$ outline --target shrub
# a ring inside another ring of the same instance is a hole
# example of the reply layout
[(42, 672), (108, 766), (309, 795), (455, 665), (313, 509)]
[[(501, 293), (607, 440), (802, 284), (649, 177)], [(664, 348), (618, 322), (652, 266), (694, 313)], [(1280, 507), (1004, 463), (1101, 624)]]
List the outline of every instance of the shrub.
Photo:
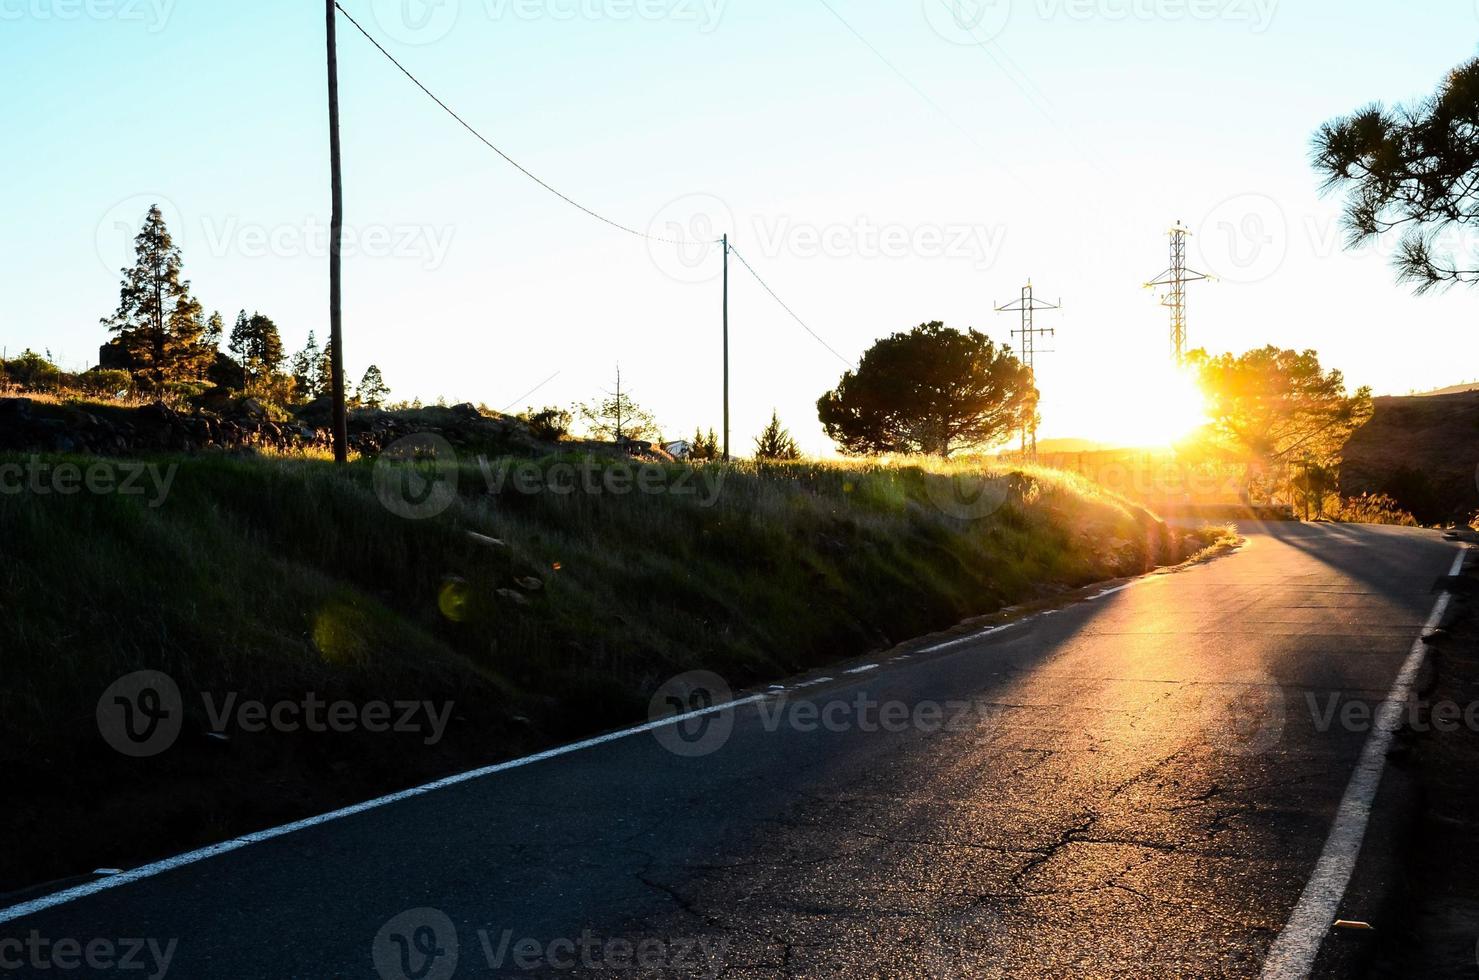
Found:
[(27, 348), (20, 356), (0, 363), (0, 366), (9, 382), (25, 388), (47, 391), (55, 389), (60, 382), (61, 372), (56, 364)]
[(127, 371), (114, 369), (94, 368), (76, 377), (77, 387), (86, 394), (94, 396), (120, 398), (130, 393), (133, 388), (131, 375)]
[(551, 406), (537, 411), (530, 409), (520, 414), (519, 418), (527, 424), (531, 432), (536, 438), (546, 441), (557, 442), (568, 436), (573, 419), (570, 411)]
[(1333, 520), (1344, 523), (1385, 524), (1404, 526), (1420, 526), (1415, 517), (1409, 512), (1401, 508), (1397, 501), (1385, 494), (1363, 494), (1356, 497), (1342, 499), (1337, 510), (1332, 513)]

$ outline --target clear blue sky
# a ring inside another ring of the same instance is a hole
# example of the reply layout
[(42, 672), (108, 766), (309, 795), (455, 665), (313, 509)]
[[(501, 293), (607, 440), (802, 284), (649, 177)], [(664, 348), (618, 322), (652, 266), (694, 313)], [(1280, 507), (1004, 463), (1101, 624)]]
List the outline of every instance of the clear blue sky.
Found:
[[(1319, 197), (1307, 140), (1321, 120), (1377, 99), (1404, 100), (1430, 92), (1447, 69), (1475, 54), (1479, 23), (1472, 0), (1408, 3), (1341, 0), (1005, 0), (984, 6), (970, 42), (940, 0), (827, 0), (877, 54), (818, 0), (346, 0), (346, 7), (431, 87), (518, 160), (569, 195), (627, 225), (726, 231), (786, 301), (849, 360), (876, 338), (932, 318), (1005, 336), (1012, 322), (991, 312), (1031, 275), (1044, 297), (1064, 300), (1055, 352), (1040, 363), (1046, 435), (1111, 435), (1105, 405), (1154, 410), (1137, 367), (1165, 362), (1166, 317), (1142, 283), (1166, 266), (1164, 230), (1178, 218), (1199, 231), (1191, 262), (1225, 279), (1192, 291), (1192, 344), (1237, 351), (1269, 342), (1320, 349), (1324, 360), (1383, 393), (1440, 386), (1479, 375), (1473, 292), (1417, 299), (1394, 283), (1384, 255), (1344, 253), (1334, 224), (1339, 202)], [(0, 46), (12, 85), (0, 111), (8, 233), (0, 246), (0, 346), (48, 348), (72, 369), (94, 362), (132, 230), (149, 202), (159, 200), (185, 250), (186, 271), (206, 309), (264, 311), (279, 323), (291, 348), (326, 327), (327, 166), (322, 7), (302, 0), (0, 0)], [(559, 371), (528, 403), (566, 403), (594, 396), (621, 364), (626, 382), (675, 437), (720, 422), (718, 253), (679, 255), (607, 228), (539, 189), (456, 126), (340, 20), (347, 224), (360, 241), (346, 262), (345, 346), (351, 374), (378, 362), (396, 395), (507, 404)], [(843, 368), (736, 266), (732, 285), (734, 413), (738, 449), (777, 407), (809, 451), (826, 450), (813, 405)]]

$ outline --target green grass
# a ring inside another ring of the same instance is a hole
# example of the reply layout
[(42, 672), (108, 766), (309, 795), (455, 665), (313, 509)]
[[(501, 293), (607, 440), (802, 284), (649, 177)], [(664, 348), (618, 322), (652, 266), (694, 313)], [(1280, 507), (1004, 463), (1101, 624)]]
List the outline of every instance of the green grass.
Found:
[[(982, 465), (791, 464), (654, 467), (661, 493), (489, 493), (478, 466), (463, 462), (453, 505), (431, 520), (397, 518), (377, 498), (371, 464), (210, 455), (152, 461), (179, 467), (170, 494), (155, 508), (146, 496), (0, 494), (0, 757), (17, 793), (5, 821), (12, 838), (37, 842), (0, 866), (0, 888), (196, 844), (642, 717), (653, 689), (675, 673), (701, 668), (719, 672), (735, 689), (878, 648), (1025, 600), (1180, 560), (1199, 545), (1085, 480), (1052, 471), (1014, 469), (1002, 507), (982, 519), (962, 519), (935, 502), (952, 500), (952, 481), (973, 481)], [(381, 735), (233, 735), (230, 744), (207, 739), (200, 691), (271, 700), (316, 693), (328, 698), (454, 701), (456, 720), (446, 741), (430, 750), (417, 738)], [(93, 720), (98, 696), (117, 677), (144, 668), (167, 671), (184, 691), (188, 722), (180, 744), (153, 760), (127, 760), (104, 748)], [(571, 459), (554, 457), (535, 463), (545, 471)]]

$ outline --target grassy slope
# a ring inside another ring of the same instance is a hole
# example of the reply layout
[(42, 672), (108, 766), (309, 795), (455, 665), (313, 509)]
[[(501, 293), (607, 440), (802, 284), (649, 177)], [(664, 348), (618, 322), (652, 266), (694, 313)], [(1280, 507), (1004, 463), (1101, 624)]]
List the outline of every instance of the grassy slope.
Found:
[(1453, 394), (1374, 398), (1375, 412), (1370, 422), (1355, 433), (1345, 449), (1341, 488), (1347, 493), (1377, 492), (1389, 494), (1425, 523), (1466, 522), (1479, 510), (1479, 486), (1476, 482), (1474, 446), (1479, 439), (1479, 391)]
[[(0, 862), (0, 890), (188, 847), (641, 717), (652, 690), (675, 673), (702, 667), (723, 674), (736, 688), (893, 643), (1040, 594), (1177, 561), (1188, 546), (1148, 515), (1076, 479), (1044, 472), (1014, 477), (1006, 506), (985, 520), (958, 520), (931, 503), (951, 493), (950, 474), (922, 469), (811, 464), (702, 469), (696, 495), (488, 494), (476, 466), (461, 470), (458, 501), (438, 518), (412, 522), (389, 514), (376, 497), (369, 463), (340, 474), (323, 462), (210, 456), (180, 459), (174, 488), (158, 509), (136, 496), (0, 494), (0, 740), (12, 794), (3, 819), (7, 839), (29, 841)], [(427, 748), (419, 735), (267, 734), (208, 739), (200, 691), (259, 699), (455, 700), (455, 720), (444, 743)], [(93, 719), (98, 697), (115, 678), (146, 667), (171, 673), (185, 694), (187, 728), (174, 748), (151, 760), (124, 759), (104, 746)], [(498, 593), (531, 576), (545, 581), (523, 604)], [(722, 479), (712, 506), (703, 479)]]

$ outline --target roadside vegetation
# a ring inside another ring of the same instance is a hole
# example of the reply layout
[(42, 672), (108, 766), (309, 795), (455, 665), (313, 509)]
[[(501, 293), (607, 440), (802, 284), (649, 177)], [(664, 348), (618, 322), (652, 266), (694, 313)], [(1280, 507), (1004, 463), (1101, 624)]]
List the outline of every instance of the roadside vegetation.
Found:
[[(460, 463), (454, 500), (437, 516), (411, 521), (386, 510), (386, 478), (425, 464), (375, 465), (217, 455), (149, 458), (162, 473), (177, 465), (166, 495), (0, 493), (0, 590), (6, 613), (0, 620), (0, 710), (5, 770), (26, 792), (13, 797), (4, 817), (10, 837), (30, 843), (6, 854), (0, 889), (118, 864), (204, 842), (644, 717), (651, 692), (672, 675), (699, 668), (716, 671), (737, 688), (880, 648), (1008, 605), (1178, 561), (1204, 544), (1084, 481), (1043, 470), (982, 471), (976, 464), (648, 464), (644, 494), (628, 461), (552, 455), (496, 480), (499, 463)], [(214, 733), (201, 694), (254, 699), (422, 700), (456, 705), (445, 739), (429, 746), (422, 735)], [(94, 716), (101, 693), (117, 678), (142, 669), (163, 670), (182, 688), (187, 722), (178, 743), (154, 759), (127, 759), (101, 744)], [(600, 466), (596, 492), (555, 492), (562, 466)], [(48, 457), (46, 464), (96, 465), (95, 457)]]

